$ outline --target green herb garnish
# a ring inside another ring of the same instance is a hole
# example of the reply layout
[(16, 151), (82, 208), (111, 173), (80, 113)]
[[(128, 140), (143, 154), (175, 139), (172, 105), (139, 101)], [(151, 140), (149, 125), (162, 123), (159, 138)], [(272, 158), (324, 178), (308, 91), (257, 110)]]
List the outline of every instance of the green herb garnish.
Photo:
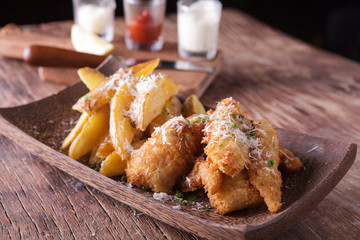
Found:
[(249, 130), (246, 128), (244, 128), (243, 131), (245, 133)]
[(305, 157), (304, 156), (301, 160), (303, 164), (306, 164), (308, 159)]
[(274, 165), (274, 160), (272, 159), (268, 161), (268, 166), (271, 167)]
[(190, 121), (187, 119), (185, 119), (186, 125), (189, 126), (190, 126)]
[(177, 189), (175, 196), (178, 198), (182, 198), (183, 196), (182, 192), (181, 192), (178, 190)]
[(122, 175), (120, 180), (124, 182), (128, 181), (127, 180), (127, 178), (125, 174), (123, 175)]
[(185, 137), (187, 136), (183, 135), (180, 137), (184, 140), (187, 138)]
[(212, 208), (211, 207), (210, 205), (206, 205), (205, 207), (205, 211), (208, 212), (210, 212), (208, 211)]
[(257, 132), (251, 132), (250, 135), (252, 136), (256, 136), (257, 134)]
[(47, 138), (51, 137), (46, 133), (45, 133), (42, 135), (46, 138)]
[(181, 203), (185, 205), (188, 205), (189, 201), (188, 203), (188, 200), (182, 200)]
[(237, 129), (238, 127), (238, 125), (236, 124), (232, 124), (232, 128)]
[(197, 195), (192, 195), (190, 196), (189, 197), (190, 202), (191, 201), (195, 201), (197, 197)]
[(230, 136), (235, 137), (235, 134), (233, 133), (230, 134), (232, 135)]
[(134, 121), (130, 121), (131, 126), (134, 127), (135, 127), (135, 122)]

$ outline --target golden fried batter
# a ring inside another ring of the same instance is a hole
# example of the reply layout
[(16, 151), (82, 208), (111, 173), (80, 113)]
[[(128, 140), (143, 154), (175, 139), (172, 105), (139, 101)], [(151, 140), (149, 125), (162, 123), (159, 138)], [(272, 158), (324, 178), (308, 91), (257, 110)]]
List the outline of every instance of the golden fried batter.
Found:
[(204, 141), (207, 145), (204, 150), (208, 157), (208, 159), (214, 166), (227, 175), (234, 177), (244, 169), (245, 165), (250, 164), (249, 153), (249, 147), (246, 132), (250, 131), (251, 125), (250, 121), (244, 112), (240, 108), (240, 104), (231, 98), (227, 98), (219, 102), (214, 112), (210, 115), (210, 119), (204, 130), (205, 136)]
[(217, 209), (220, 214), (226, 214), (238, 210), (242, 209), (262, 203), (263, 199), (260, 195), (258, 190), (253, 186), (250, 183), (247, 171), (244, 170), (233, 178), (221, 173), (223, 176), (223, 181), (218, 191), (213, 195), (209, 191), (207, 195), (208, 195), (211, 205)]
[(206, 159), (202, 156), (201, 156), (197, 158), (193, 167), (191, 171), (186, 175), (184, 175), (185, 177), (180, 184), (180, 188), (182, 192), (189, 192), (199, 190), (201, 187), (202, 189), (202, 184), (201, 179), (199, 173), (199, 167), (202, 161), (203, 161)]
[(214, 194), (221, 188), (223, 181), (223, 176), (225, 175), (212, 164), (207, 160), (202, 162), (199, 165), (199, 171), (198, 173), (200, 177), (202, 184), (204, 187), (205, 191), (209, 194)]
[(257, 120), (253, 122), (254, 128), (252, 131), (252, 136), (250, 140), (251, 146), (251, 163), (249, 167), (249, 177), (251, 184), (255, 186), (259, 191), (265, 202), (270, 212), (275, 213), (281, 208), (281, 185), (282, 183), (281, 174), (278, 168), (280, 162), (277, 133), (271, 124), (265, 120)]
[(163, 192), (170, 193), (175, 184), (182, 176), (190, 171), (193, 164), (193, 160), (194, 154), (201, 154), (203, 150), (201, 140), (203, 136), (202, 131), (204, 124), (203, 122), (195, 122), (190, 119), (185, 119), (182, 117), (175, 117), (168, 121), (154, 132), (151, 138), (146, 141), (138, 151), (134, 153), (127, 165), (126, 172), (127, 178), (130, 183), (140, 187), (144, 187), (152, 190), (155, 192)]
[(281, 147), (279, 147), (280, 162), (279, 167), (282, 170), (286, 172), (291, 172), (298, 171), (303, 165), (302, 161), (297, 157), (289, 150)]

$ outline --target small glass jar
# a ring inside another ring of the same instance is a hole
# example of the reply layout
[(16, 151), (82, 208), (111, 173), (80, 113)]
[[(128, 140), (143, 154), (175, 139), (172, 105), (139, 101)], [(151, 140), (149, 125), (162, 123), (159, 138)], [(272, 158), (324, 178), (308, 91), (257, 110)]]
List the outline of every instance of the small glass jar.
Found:
[(81, 28), (88, 32), (94, 33), (98, 35), (106, 41), (111, 42), (114, 36), (114, 25), (115, 11), (116, 5), (115, 0), (73, 0), (73, 11), (75, 24)]
[(166, 4), (166, 0), (123, 0), (125, 21), (126, 27), (125, 38), (125, 42), (128, 49), (135, 50), (143, 50), (158, 51), (162, 49), (163, 45), (163, 41), (162, 32), (165, 15)]
[(196, 1), (186, 0), (181, 0), (177, 2), (178, 47), (178, 52), (182, 58), (199, 59), (204, 59), (211, 60), (216, 56), (217, 50), (217, 43), (222, 6), (221, 2), (217, 0), (200, 0)]

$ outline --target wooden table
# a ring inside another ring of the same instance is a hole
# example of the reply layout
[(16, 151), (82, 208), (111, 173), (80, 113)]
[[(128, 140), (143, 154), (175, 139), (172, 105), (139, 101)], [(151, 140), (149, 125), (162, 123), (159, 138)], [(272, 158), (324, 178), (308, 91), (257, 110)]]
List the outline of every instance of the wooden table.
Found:
[[(214, 106), (215, 101), (231, 96), (240, 101), (249, 114), (255, 118), (266, 118), (276, 126), (318, 136), (360, 144), (360, 65), (344, 58), (319, 50), (270, 28), (239, 11), (228, 9), (224, 9), (220, 30), (219, 45), (223, 53), (223, 69), (201, 100), (206, 104)], [(46, 163), (17, 145), (0, 133), (0, 239), (136, 239), (200, 239), (198, 237), (151, 218), (105, 195)], [(358, 156), (351, 169), (333, 191), (301, 221), (286, 232), (277, 237), (280, 239), (330, 239), (360, 239), (360, 160)], [(20, 61), (0, 57), (0, 107), (16, 106), (37, 100), (58, 92), (67, 86), (40, 81), (35, 68), (27, 65)], [(62, 37), (69, 37), (71, 22), (60, 22), (33, 26), (23, 26), (23, 30), (50, 34)], [(170, 16), (165, 23), (165, 40), (176, 43), (176, 16)], [(124, 26), (122, 19), (116, 19), (116, 40), (121, 39)]]

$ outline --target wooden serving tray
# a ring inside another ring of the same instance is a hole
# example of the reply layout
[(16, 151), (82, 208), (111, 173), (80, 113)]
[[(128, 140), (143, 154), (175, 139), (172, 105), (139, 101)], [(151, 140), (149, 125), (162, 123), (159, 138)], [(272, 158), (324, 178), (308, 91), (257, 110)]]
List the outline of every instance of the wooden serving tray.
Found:
[[(51, 36), (35, 33), (12, 32), (4, 36), (0, 36), (0, 55), (13, 58), (22, 59), (23, 57), (23, 50), (30, 45), (42, 45), (68, 49), (73, 50), (70, 39)], [(156, 71), (165, 71), (174, 81), (182, 85), (182, 87), (179, 94), (185, 97), (194, 94), (200, 98), (207, 88), (212, 83), (219, 72), (221, 67), (221, 53), (220, 50), (212, 61), (193, 61), (196, 63), (214, 67), (214, 72), (210, 74), (209, 73), (188, 71), (182, 71), (166, 69), (160, 69)], [(159, 58), (163, 60), (168, 60), (172, 61), (181, 59), (177, 51), (177, 44), (173, 43), (165, 42), (162, 50), (158, 52), (142, 51), (134, 51), (126, 49), (126, 47), (122, 37), (121, 40), (114, 42), (114, 49), (111, 54), (117, 57), (145, 59), (150, 59)], [(40, 67), (39, 72), (40, 78), (45, 81), (50, 81), (70, 85), (80, 81), (76, 68), (64, 68)]]
[[(269, 238), (288, 228), (314, 207), (335, 187), (351, 166), (355, 158), (357, 145), (315, 137), (282, 129), (278, 129), (280, 145), (289, 149), (299, 156), (308, 158), (308, 162), (303, 170), (290, 174), (283, 174), (283, 205), (280, 211), (275, 214), (269, 213), (265, 204), (235, 212), (225, 216), (218, 214), (212, 208), (209, 212), (193, 210), (195, 203), (191, 202), (188, 206), (182, 205), (180, 209), (172, 208), (179, 205), (179, 202), (154, 200), (152, 192), (147, 192), (135, 187), (129, 187), (127, 183), (111, 179), (104, 176), (58, 151), (62, 141), (73, 126), (74, 121), (79, 117), (79, 113), (72, 111), (71, 107), (78, 98), (88, 91), (82, 83), (78, 83), (57, 94), (36, 102), (13, 108), (0, 108), (0, 132), (11, 140), (45, 161), (104, 193), (148, 215), (171, 225), (210, 239), (218, 239), (222, 238), (231, 239), (250, 239)], [(110, 74), (112, 67), (105, 64), (101, 69), (106, 74)], [(201, 204), (209, 204), (204, 200), (196, 200)]]

